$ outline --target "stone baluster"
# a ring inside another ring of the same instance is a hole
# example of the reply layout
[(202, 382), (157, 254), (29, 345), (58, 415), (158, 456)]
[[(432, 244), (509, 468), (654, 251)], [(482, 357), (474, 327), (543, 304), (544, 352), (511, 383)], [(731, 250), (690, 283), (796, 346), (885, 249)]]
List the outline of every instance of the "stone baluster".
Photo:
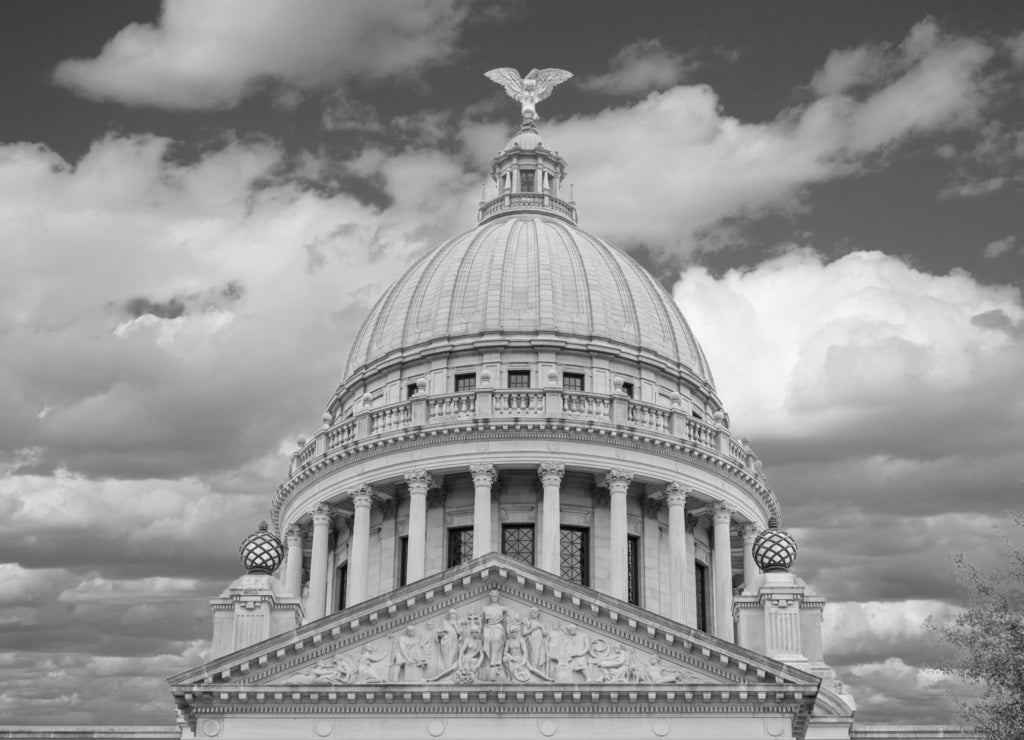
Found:
[(669, 615), (671, 619), (681, 623), (686, 620), (686, 597), (689, 581), (687, 576), (688, 560), (686, 541), (686, 521), (685, 506), (687, 498), (687, 488), (673, 482), (665, 489), (669, 518), (669, 552), (670, 556), (669, 569), (670, 576), (669, 595)]
[(753, 543), (760, 531), (759, 526), (755, 523), (749, 522), (742, 525), (741, 530), (742, 539), (743, 543), (744, 591), (749, 591), (755, 577), (758, 573), (758, 569), (754, 561), (753, 554)]
[(473, 527), (473, 558), (479, 558), (492, 550), (492, 541), (491, 522), (492, 518), (491, 505), (491, 492), (493, 483), (496, 478), (496, 472), (494, 466), (490, 464), (475, 464), (469, 466), (475, 489)]
[(730, 532), (733, 510), (723, 502), (717, 502), (713, 508), (714, 543), (713, 558), (713, 577), (715, 601), (714, 608), (715, 636), (730, 641), (734, 641), (734, 634), (732, 608), (732, 574)]
[(328, 561), (329, 548), (328, 543), (332, 521), (333, 510), (325, 504), (320, 503), (311, 511), (313, 526), (312, 549), (311, 559), (309, 597), (307, 614), (309, 621), (318, 620), (326, 615), (326, 603), (327, 581), (329, 568)]
[(301, 598), (303, 565), (304, 531), (298, 524), (290, 524), (285, 531), (285, 536), (287, 547), (287, 553), (285, 577), (285, 588), (294, 598)]
[(366, 600), (368, 573), (369, 524), (373, 491), (370, 486), (362, 485), (351, 494), (354, 510), (349, 558), (347, 608)]
[(626, 506), (628, 488), (633, 478), (633, 473), (618, 469), (611, 469), (605, 476), (605, 486), (609, 489), (610, 527), (610, 559), (611, 567), (609, 582), (609, 594), (615, 598), (622, 600), (627, 600), (628, 578), (628, 540)]
[(425, 470), (414, 470), (405, 474), (405, 479), (408, 486), (410, 498), (408, 529), (408, 540), (406, 570), (406, 582), (411, 583), (423, 578), (426, 558), (426, 500), (428, 491), (433, 485), (433, 480), (430, 474)]
[(542, 521), (540, 556), (540, 568), (556, 575), (560, 575), (560, 487), (565, 471), (564, 463), (545, 462), (540, 465), (538, 471), (543, 488)]

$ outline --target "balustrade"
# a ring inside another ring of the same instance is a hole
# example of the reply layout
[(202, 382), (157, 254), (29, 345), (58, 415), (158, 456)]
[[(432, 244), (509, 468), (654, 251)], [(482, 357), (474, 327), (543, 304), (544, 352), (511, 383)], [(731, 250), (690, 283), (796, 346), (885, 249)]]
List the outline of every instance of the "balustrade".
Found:
[(476, 392), (471, 392), (429, 399), (429, 411), (428, 418), (429, 422), (475, 418), (476, 408)]
[[(761, 478), (760, 465), (745, 446), (726, 430), (699, 419), (683, 415), (681, 411), (633, 400), (627, 399), (623, 421), (613, 420), (613, 397), (601, 394), (574, 392), (556, 389), (561, 399), (561, 417), (571, 421), (611, 426), (621, 424), (664, 437), (671, 437), (728, 457)], [(293, 456), (293, 473), (310, 463), (319, 454), (327, 454), (354, 444), (366, 435), (376, 436), (400, 432), (414, 426), (478, 419), (477, 394), (484, 388), (473, 391), (404, 401), (387, 407), (370, 410), (322, 431)], [(489, 417), (506, 419), (524, 417), (544, 418), (551, 413), (545, 399), (552, 391), (538, 390), (485, 389), (492, 398)], [(425, 404), (426, 412), (415, 422), (414, 406), (417, 402)], [(323, 446), (317, 445), (322, 435)]]
[(544, 397), (542, 393), (538, 392), (510, 391), (498, 391), (494, 393), (493, 410), (496, 416), (539, 416), (544, 414)]
[(562, 406), (563, 414), (569, 418), (580, 418), (599, 421), (609, 421), (611, 417), (611, 403), (608, 397), (591, 394), (562, 392)]
[(577, 222), (577, 215), (575, 207), (571, 204), (547, 193), (505, 193), (480, 206), (478, 213), (478, 220), (482, 221), (497, 214), (520, 209), (534, 209), (556, 213), (567, 218), (573, 222)]

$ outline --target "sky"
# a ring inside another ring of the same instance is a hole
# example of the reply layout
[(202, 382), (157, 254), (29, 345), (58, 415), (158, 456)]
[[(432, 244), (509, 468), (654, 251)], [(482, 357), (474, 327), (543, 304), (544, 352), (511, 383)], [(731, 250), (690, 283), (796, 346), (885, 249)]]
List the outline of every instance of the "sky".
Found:
[(705, 349), (735, 432), (750, 437), (801, 549), (795, 571), (826, 597), (826, 657), (858, 701), (859, 721), (933, 723), (951, 721), (950, 681), (931, 669), (944, 655), (921, 626), (927, 617), (947, 618), (962, 606), (951, 558), (956, 551), (983, 565), (998, 562), (1007, 509), (1021, 510), (1024, 468), (1024, 217), (1024, 6), (1017, 2), (695, 3), (240, 0), (133, 0), (72, 3), (8, 0), (0, 15), (0, 723), (172, 724), (167, 676), (207, 660), (212, 630), (207, 601), (240, 574), (236, 545), (266, 514), (297, 437), (313, 432), (342, 371), (348, 346), (369, 307), (415, 258), (473, 223), (488, 163), (518, 124), (518, 108), (482, 73), (495, 67), (562, 67), (576, 75), (539, 106), (543, 136), (567, 159), (582, 226), (632, 253), (672, 293)]

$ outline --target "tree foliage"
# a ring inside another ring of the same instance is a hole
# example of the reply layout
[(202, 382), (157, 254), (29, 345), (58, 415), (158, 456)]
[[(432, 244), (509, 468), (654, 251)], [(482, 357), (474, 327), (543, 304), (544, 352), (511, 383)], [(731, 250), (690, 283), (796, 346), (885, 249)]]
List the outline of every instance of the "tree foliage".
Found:
[[(1024, 740), (1024, 548), (1004, 539), (1005, 552), (1003, 562), (995, 568), (985, 569), (975, 566), (961, 553), (955, 556), (959, 580), (966, 598), (966, 610), (950, 622), (942, 625), (931, 624), (932, 631), (955, 649), (955, 657), (942, 667), (943, 671), (981, 687), (981, 695), (978, 699), (958, 701), (962, 722), (973, 728), (986, 740)], [(1011, 518), (1019, 527), (1024, 528), (1024, 515), (1010, 513)]]

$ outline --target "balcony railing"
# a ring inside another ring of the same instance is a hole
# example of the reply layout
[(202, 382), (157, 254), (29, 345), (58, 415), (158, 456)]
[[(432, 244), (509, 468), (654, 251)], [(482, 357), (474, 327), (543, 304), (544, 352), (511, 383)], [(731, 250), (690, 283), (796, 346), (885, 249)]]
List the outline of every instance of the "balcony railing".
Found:
[(649, 437), (658, 444), (679, 445), (705, 452), (720, 460), (730, 462), (763, 485), (764, 479), (760, 462), (746, 444), (734, 437), (727, 428), (687, 415), (681, 407), (666, 407), (634, 400), (626, 396), (576, 392), (559, 389), (501, 389), (479, 388), (473, 391), (437, 396), (420, 395), (385, 407), (367, 407), (352, 417), (334, 424), (328, 424), (293, 454), (290, 473), (293, 477), (327, 457), (417, 432), (443, 428), (447, 425), (471, 423), (476, 424), (540, 421), (598, 428), (603, 431)]
[(578, 217), (575, 205), (547, 193), (505, 193), (481, 205), (478, 212), (478, 221), (482, 222), (488, 219), (508, 212), (519, 211), (546, 212), (557, 215), (567, 219), (573, 223), (578, 223)]

